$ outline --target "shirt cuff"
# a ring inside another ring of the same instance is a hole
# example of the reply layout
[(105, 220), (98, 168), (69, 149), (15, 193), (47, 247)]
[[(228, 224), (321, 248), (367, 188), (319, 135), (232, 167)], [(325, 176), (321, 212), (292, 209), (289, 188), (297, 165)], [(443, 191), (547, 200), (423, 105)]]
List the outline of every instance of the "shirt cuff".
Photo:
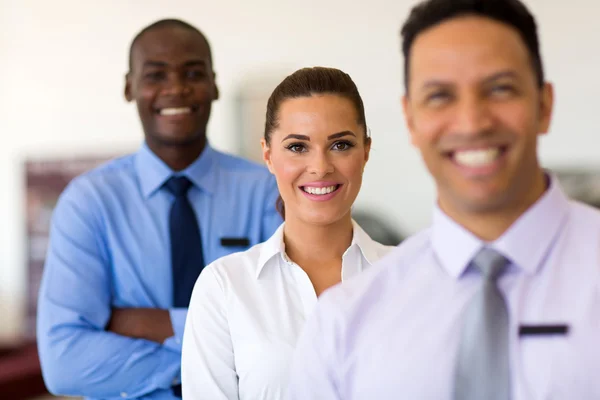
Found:
[(173, 336), (166, 339), (163, 344), (166, 347), (174, 351), (181, 352), (182, 347), (182, 343), (185, 325), (188, 309), (186, 308), (174, 308), (169, 310), (170, 317), (174, 334)]

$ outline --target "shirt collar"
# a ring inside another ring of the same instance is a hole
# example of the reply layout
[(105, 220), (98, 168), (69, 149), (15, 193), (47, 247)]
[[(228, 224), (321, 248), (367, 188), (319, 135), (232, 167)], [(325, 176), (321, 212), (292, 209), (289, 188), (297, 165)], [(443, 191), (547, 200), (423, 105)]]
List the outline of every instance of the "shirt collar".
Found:
[(151, 151), (145, 141), (141, 147), (135, 155), (135, 167), (142, 191), (144, 197), (148, 198), (160, 188), (172, 175), (187, 176), (193, 184), (200, 189), (210, 194), (214, 191), (215, 183), (217, 178), (215, 173), (211, 173), (211, 169), (216, 161), (217, 152), (207, 143), (204, 149), (198, 158), (184, 170), (177, 173), (169, 168), (156, 154)]
[(353, 239), (349, 248), (344, 254), (344, 255), (348, 254), (351, 249), (356, 248), (360, 250), (365, 260), (371, 265), (377, 261), (379, 257), (378, 247), (379, 243), (374, 241), (360, 226), (357, 222), (353, 220)]
[[(353, 227), (353, 238), (350, 246), (343, 254), (343, 261), (354, 254), (354, 251), (358, 250), (366, 262), (371, 266), (378, 258), (378, 245), (353, 219), (352, 223)], [(283, 234), (285, 223), (284, 221), (279, 227), (273, 235), (266, 241), (262, 243), (259, 256), (256, 274), (257, 280), (261, 273), (271, 259), (279, 254), (285, 262), (289, 262), (285, 250), (285, 244), (283, 238)], [(362, 263), (351, 263), (347, 265), (352, 268), (360, 268)], [(361, 271), (348, 271), (347, 275), (351, 275), (355, 272)]]
[(563, 191), (555, 175), (549, 175), (549, 187), (539, 200), (530, 207), (502, 236), (492, 243), (485, 243), (448, 217), (437, 205), (434, 209), (432, 233), (432, 242), (433, 250), (440, 263), (452, 277), (457, 278), (465, 271), (474, 256), (484, 245), (488, 245), (501, 253), (510, 260), (513, 264), (527, 273), (532, 274), (536, 273), (558, 234), (567, 216), (569, 207), (569, 200)]
[(287, 257), (285, 255), (285, 245), (283, 239), (283, 232), (285, 223), (282, 223), (271, 237), (266, 241), (261, 244), (256, 273), (256, 278), (258, 279), (262, 271), (267, 263), (277, 255), (281, 255), (286, 261)]

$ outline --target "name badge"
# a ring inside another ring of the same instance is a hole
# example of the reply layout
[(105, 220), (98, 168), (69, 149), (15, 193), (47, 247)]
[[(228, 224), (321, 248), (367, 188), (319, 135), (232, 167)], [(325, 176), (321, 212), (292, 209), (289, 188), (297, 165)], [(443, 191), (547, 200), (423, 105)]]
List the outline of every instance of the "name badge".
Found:
[(251, 244), (248, 238), (242, 237), (237, 238), (235, 237), (224, 237), (220, 239), (221, 243), (222, 246), (227, 247), (247, 247)]
[(540, 336), (559, 335), (563, 336), (568, 334), (569, 326), (565, 324), (557, 324), (553, 325), (521, 325), (519, 328), (519, 336)]

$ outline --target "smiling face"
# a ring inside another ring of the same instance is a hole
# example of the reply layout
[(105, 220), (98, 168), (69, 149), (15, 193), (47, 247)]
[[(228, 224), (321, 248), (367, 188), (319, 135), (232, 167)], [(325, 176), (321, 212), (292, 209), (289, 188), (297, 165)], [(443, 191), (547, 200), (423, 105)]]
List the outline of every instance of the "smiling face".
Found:
[(360, 190), (364, 168), (369, 157), (370, 139), (365, 139), (365, 128), (358, 123), (357, 113), (351, 101), (341, 96), (327, 94), (295, 98), (284, 100), (280, 105), (277, 117), (277, 127), (271, 134), (269, 143), (262, 141), (264, 159), (270, 171), (275, 175), (280, 193), (285, 204), (286, 220), (298, 219), (306, 223), (325, 225), (334, 223), (344, 218), (350, 218), (351, 208)]
[(152, 147), (186, 145), (200, 142), (204, 143), (206, 139), (206, 128), (210, 115), (212, 101), (219, 97), (211, 64), (210, 50), (205, 39), (195, 31), (177, 26), (166, 26), (153, 29), (143, 34), (136, 43), (132, 51), (131, 68), (126, 80), (125, 95), (128, 101), (135, 101), (148, 144)]
[(468, 16), (448, 20), (421, 33), (414, 42), (411, 51), (408, 96), (402, 100), (413, 144), (419, 148), (425, 163), (437, 183), (440, 206), (447, 211), (466, 212), (493, 212), (531, 202), (531, 196), (538, 196), (538, 182), (543, 176), (537, 160), (537, 140), (539, 135), (548, 132), (552, 106), (552, 87), (548, 84), (539, 89), (528, 51), (517, 31), (506, 25), (487, 18)]

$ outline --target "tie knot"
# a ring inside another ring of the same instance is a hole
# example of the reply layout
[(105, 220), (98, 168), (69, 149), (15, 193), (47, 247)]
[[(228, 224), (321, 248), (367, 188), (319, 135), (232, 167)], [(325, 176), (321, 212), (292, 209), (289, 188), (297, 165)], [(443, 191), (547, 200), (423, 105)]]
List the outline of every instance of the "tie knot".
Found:
[(477, 253), (473, 259), (473, 263), (480, 271), (485, 278), (489, 280), (495, 281), (504, 271), (509, 262), (509, 260), (497, 251), (490, 248), (485, 247)]
[(192, 184), (188, 178), (184, 176), (172, 176), (167, 182), (166, 180), (165, 186), (174, 196), (179, 197), (186, 196), (188, 191)]

